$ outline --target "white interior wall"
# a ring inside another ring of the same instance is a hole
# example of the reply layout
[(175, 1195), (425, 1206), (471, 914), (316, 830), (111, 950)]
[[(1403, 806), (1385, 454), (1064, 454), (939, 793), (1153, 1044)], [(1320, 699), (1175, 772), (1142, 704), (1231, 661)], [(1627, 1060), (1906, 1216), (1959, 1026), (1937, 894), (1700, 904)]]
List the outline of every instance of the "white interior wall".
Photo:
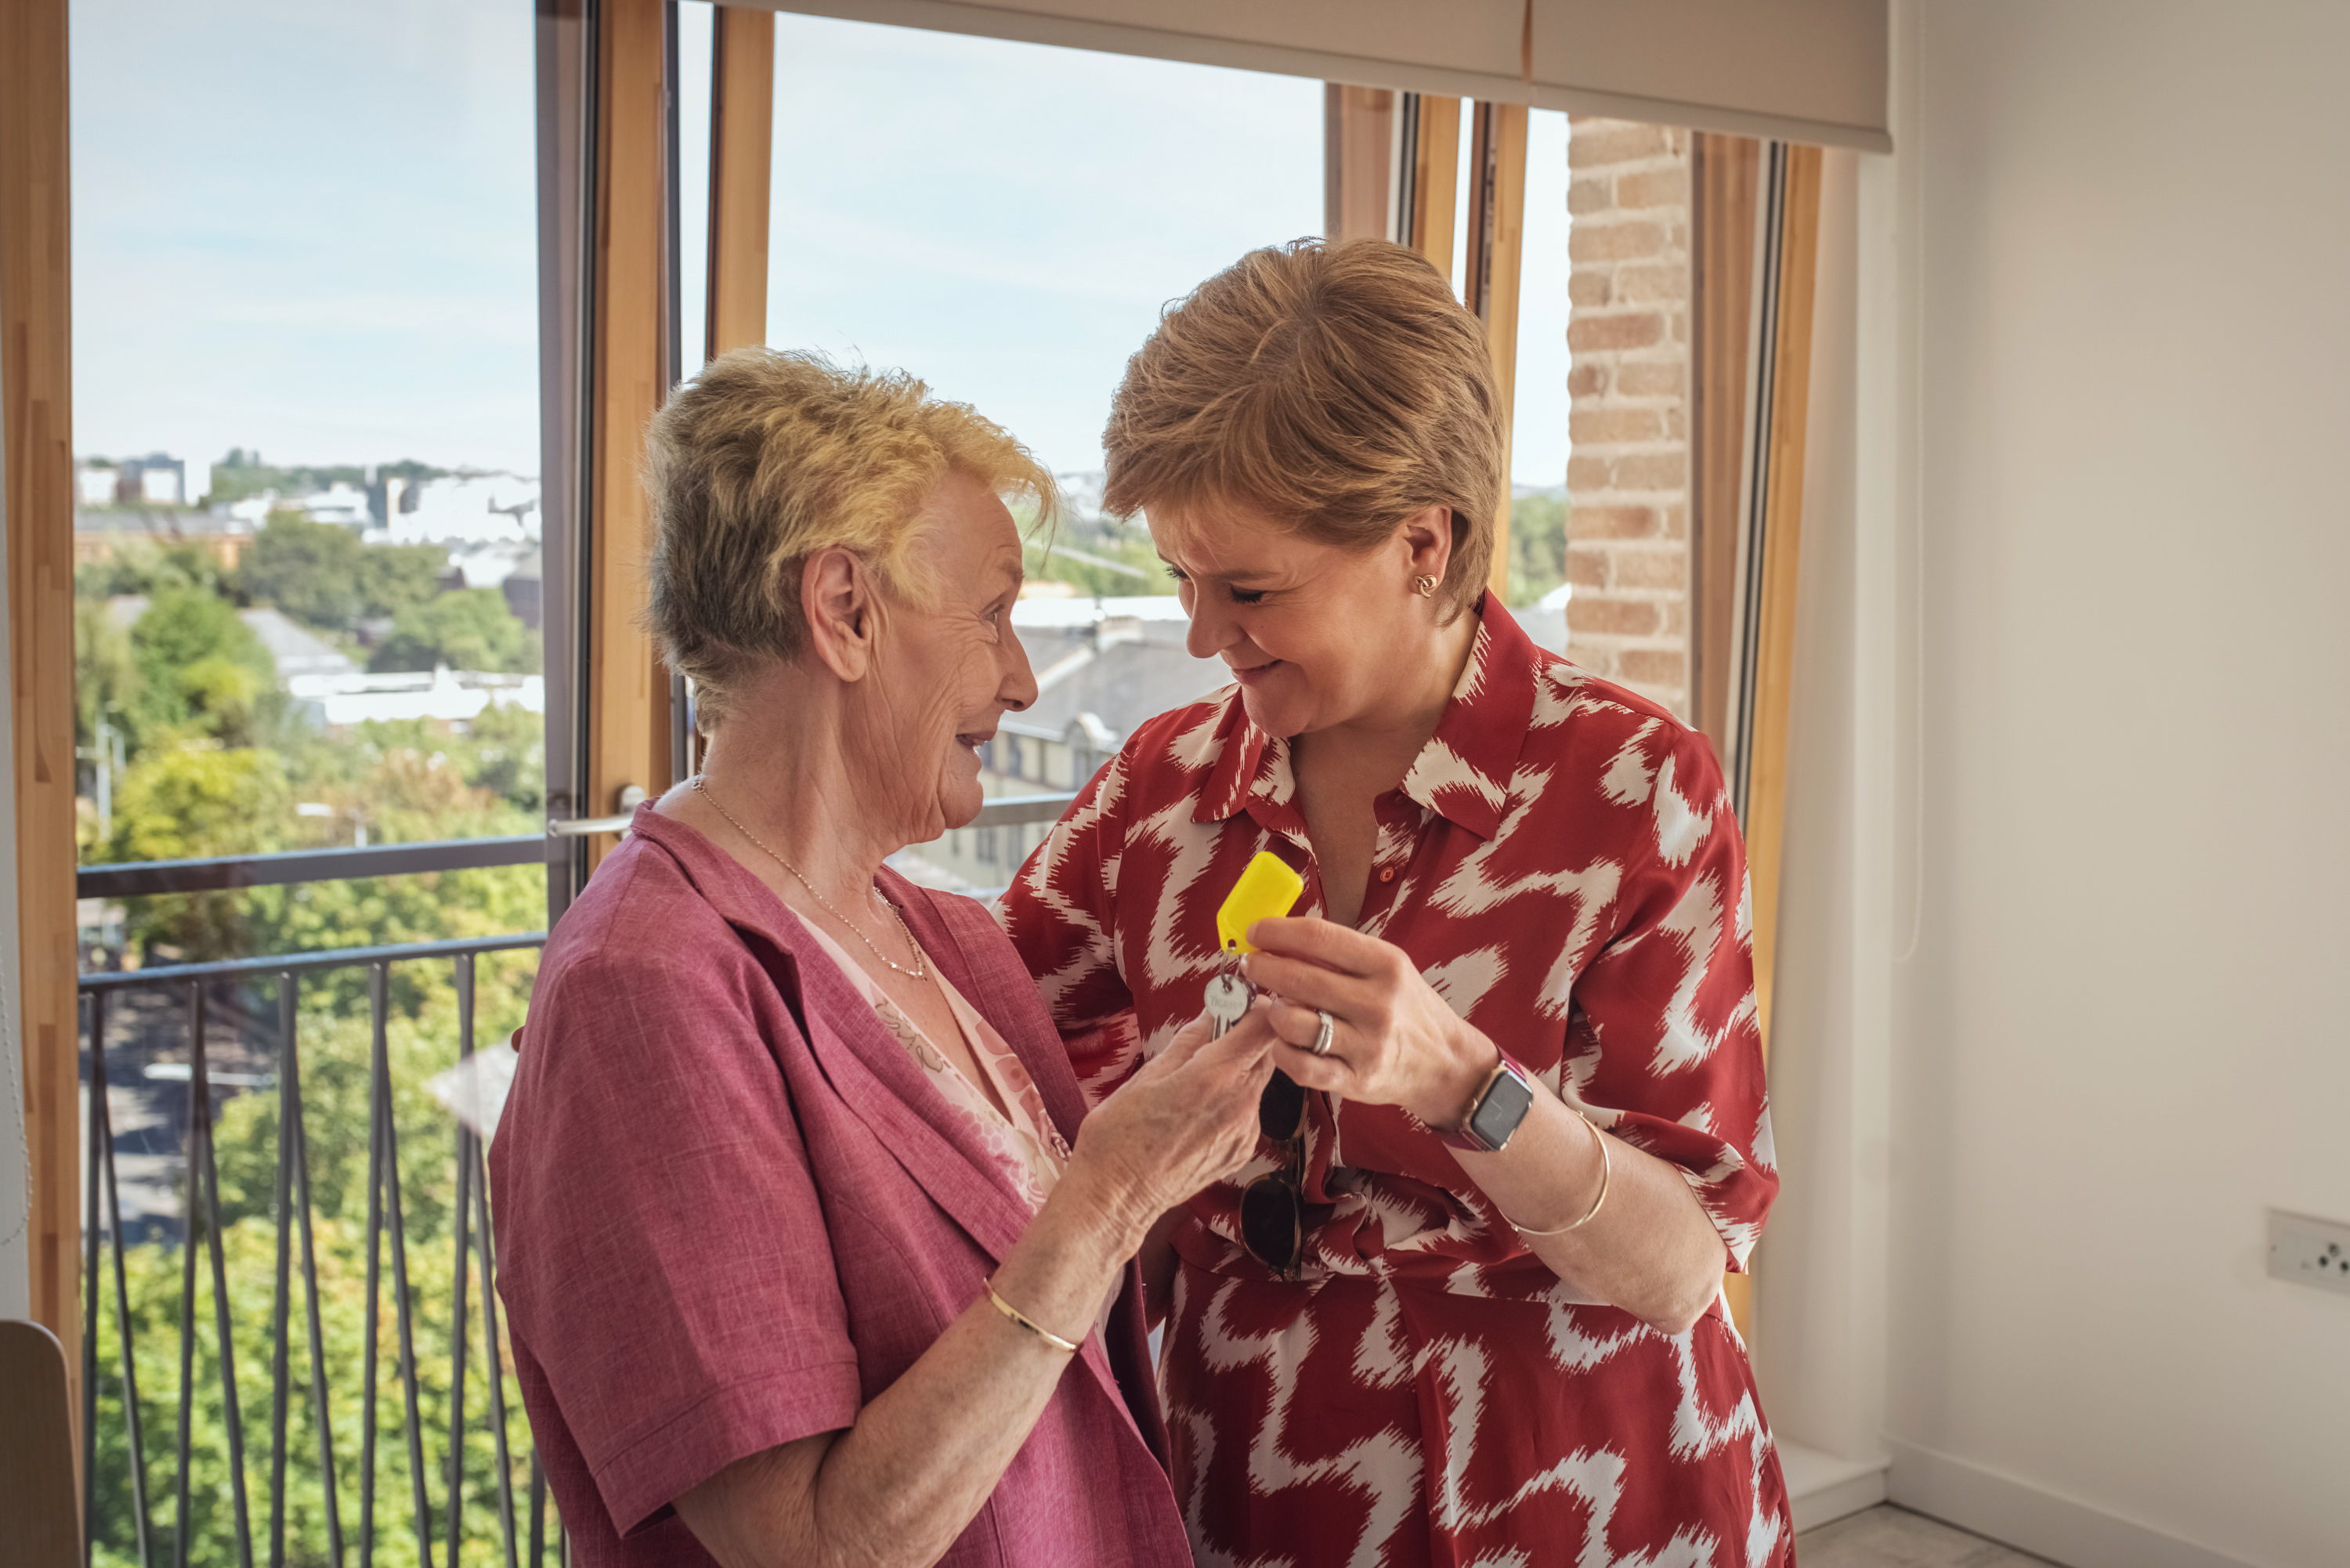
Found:
[(1894, 166), (1906, 273), (1860, 291), (1914, 302), (1861, 361), (1898, 365), (1914, 331), (1917, 370), (1894, 417), (1917, 433), (1912, 484), (1884, 523), (1919, 530), (1922, 569), (1887, 659), (1921, 635), (1924, 674), (1891, 738), (1898, 761), (1919, 728), (1924, 813), (1895, 831), (1897, 950), (1906, 924), (1908, 829), (1918, 827), (1923, 922), (1914, 961), (1895, 967), (1886, 1429), (1895, 1497), (2076, 1565), (2350, 1563), (2350, 1302), (2264, 1278), (2263, 1210), (2271, 1206), (2350, 1220), (2350, 837), (2344, 809), (2350, 768), (2350, 494), (2339, 469), (2350, 425), (2350, 129), (2339, 110), (2350, 5), (2297, 0), (1921, 0), (1900, 17), (1908, 102)]
[(1857, 345), (1865, 318), (1859, 289), (1862, 246), (1886, 244), (1884, 161), (1833, 151), (1825, 156), (1799, 565), (1799, 604), (1777, 981), (1771, 1033), (1774, 1144), (1783, 1185), (1758, 1253), (1754, 1362), (1796, 1501), (1798, 1527), (1815, 1522), (1822, 1490), (1834, 1512), (1879, 1501), (1884, 1399), (1887, 1084), (1891, 1020), (1887, 934), (1890, 909), (1892, 674), (1881, 654), (1895, 597), (1886, 473), (1871, 460), (1887, 422), (1861, 416), (1887, 405), (1882, 375), (1868, 379)]

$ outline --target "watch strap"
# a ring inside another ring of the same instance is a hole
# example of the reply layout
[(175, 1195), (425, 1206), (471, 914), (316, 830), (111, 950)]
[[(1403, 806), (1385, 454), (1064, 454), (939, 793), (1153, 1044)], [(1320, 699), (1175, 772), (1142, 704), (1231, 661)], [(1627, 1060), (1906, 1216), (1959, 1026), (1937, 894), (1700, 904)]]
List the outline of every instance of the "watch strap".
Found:
[[(1430, 1127), (1432, 1132), (1449, 1147), (1483, 1153), (1500, 1152), (1531, 1107), (1533, 1075), (1505, 1051), (1497, 1048), (1498, 1062), (1467, 1107), (1457, 1128)], [(1517, 1102), (1516, 1113), (1505, 1127), (1487, 1127), (1481, 1130), (1481, 1121), (1491, 1123), (1494, 1118), (1489, 1115), (1497, 1087), (1513, 1079), (1523, 1094), (1509, 1096)]]

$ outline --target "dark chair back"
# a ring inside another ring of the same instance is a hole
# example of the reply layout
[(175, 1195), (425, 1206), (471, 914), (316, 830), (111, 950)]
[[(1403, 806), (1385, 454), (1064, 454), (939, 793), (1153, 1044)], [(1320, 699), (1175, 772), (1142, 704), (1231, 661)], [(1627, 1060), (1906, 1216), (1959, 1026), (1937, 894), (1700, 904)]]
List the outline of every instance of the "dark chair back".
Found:
[(78, 1568), (80, 1552), (73, 1441), (65, 1359), (59, 1342), (42, 1325), (20, 1320), (0, 1320), (0, 1521), (5, 1521), (7, 1561), (26, 1568)]

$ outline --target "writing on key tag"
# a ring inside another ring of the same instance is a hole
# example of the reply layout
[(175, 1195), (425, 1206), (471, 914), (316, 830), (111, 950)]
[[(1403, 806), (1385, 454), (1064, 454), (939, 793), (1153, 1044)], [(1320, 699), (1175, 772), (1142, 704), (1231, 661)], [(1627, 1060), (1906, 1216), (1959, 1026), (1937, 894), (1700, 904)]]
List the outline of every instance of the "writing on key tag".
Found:
[(1251, 988), (1234, 974), (1226, 971), (1209, 981), (1204, 996), (1205, 1010), (1212, 1025), (1212, 1037), (1219, 1038), (1236, 1025), (1247, 1012), (1251, 1000)]

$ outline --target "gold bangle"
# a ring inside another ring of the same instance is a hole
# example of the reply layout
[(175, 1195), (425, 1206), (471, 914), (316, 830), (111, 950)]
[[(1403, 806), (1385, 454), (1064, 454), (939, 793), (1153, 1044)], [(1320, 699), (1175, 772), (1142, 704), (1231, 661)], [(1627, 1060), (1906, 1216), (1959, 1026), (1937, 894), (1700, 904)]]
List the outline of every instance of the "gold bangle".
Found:
[(1596, 1143), (1602, 1160), (1603, 1175), (1598, 1192), (1588, 1210), (1578, 1219), (1557, 1229), (1542, 1231), (1531, 1230), (1502, 1215), (1521, 1236), (1543, 1238), (1555, 1237), (1571, 1232), (1590, 1222), (1601, 1210), (1612, 1182), (1612, 1163), (1606, 1137), (1594, 1122), (1577, 1113)]
[(1080, 1345), (1047, 1330), (1014, 1307), (998, 1293), (991, 1278), (983, 1283), (986, 1295), (999, 1313), (1010, 1322), (1037, 1336), (1055, 1349), (1067, 1354), (1076, 1354), (1081, 1349)]

